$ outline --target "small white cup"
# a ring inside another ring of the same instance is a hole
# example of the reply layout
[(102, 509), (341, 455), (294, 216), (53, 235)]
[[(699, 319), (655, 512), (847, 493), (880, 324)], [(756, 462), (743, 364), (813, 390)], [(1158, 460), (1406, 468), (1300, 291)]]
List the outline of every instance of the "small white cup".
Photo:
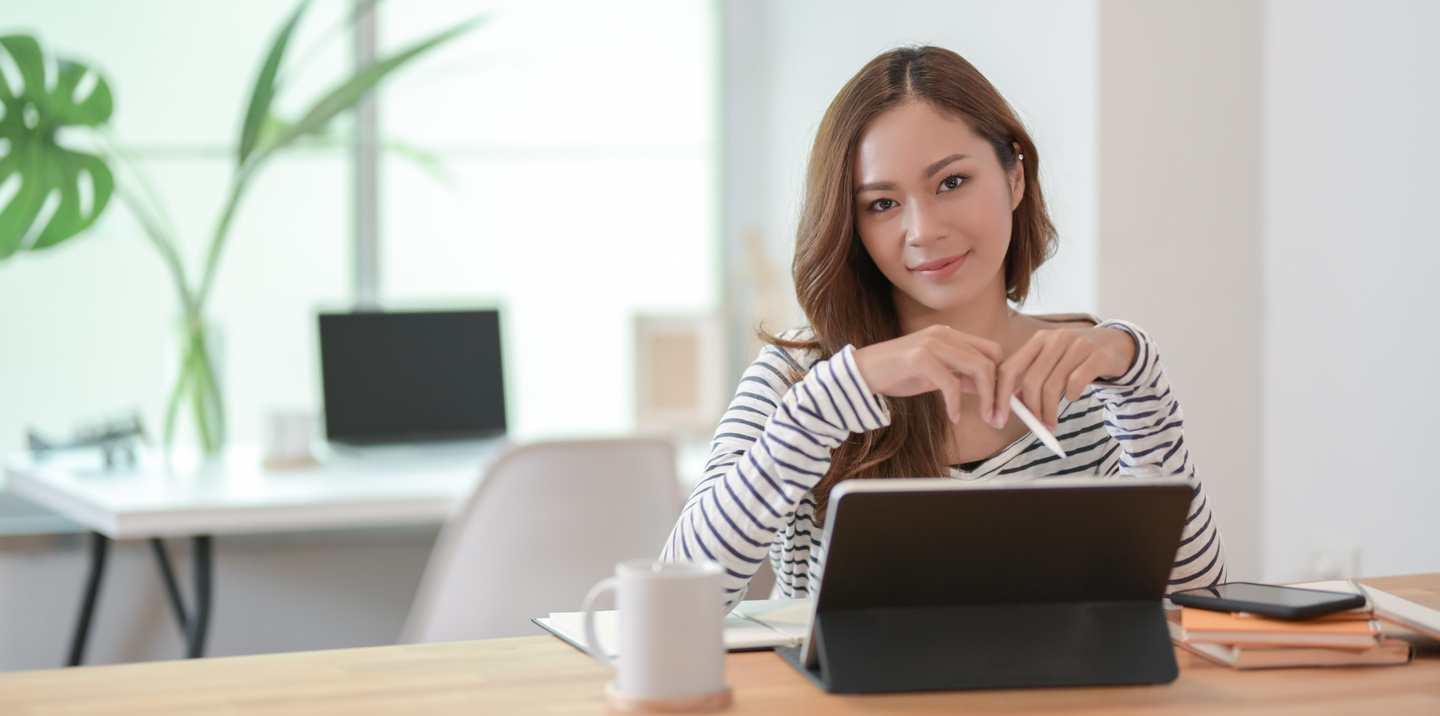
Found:
[[(590, 590), (583, 605), (586, 638), (595, 659), (616, 672), (616, 680), (606, 687), (611, 706), (626, 711), (664, 710), (709, 710), (729, 706), (731, 693), (724, 680), (725, 649), (723, 641), (725, 602), (722, 566), (715, 562), (658, 562), (651, 559), (635, 559), (616, 564), (616, 576), (601, 581)], [(594, 604), (603, 593), (615, 590), (620, 627), (618, 658), (611, 660), (601, 647), (596, 636)]]
[(306, 411), (277, 410), (269, 413), (265, 421), (263, 452), (265, 467), (278, 469), (306, 467), (316, 464), (311, 449), (316, 419), (314, 415)]

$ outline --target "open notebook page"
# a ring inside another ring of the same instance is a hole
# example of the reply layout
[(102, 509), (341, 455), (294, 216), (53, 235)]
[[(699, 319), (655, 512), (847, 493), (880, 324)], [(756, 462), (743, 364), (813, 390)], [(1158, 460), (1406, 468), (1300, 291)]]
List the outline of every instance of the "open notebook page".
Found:
[[(759, 650), (800, 644), (808, 632), (814, 603), (807, 599), (744, 600), (726, 618), (724, 624), (724, 644), (729, 651)], [(578, 648), (587, 649), (582, 612), (551, 613), (548, 617), (533, 619), (535, 623)], [(619, 616), (617, 611), (596, 611), (596, 635), (607, 654), (614, 656), (619, 640)]]

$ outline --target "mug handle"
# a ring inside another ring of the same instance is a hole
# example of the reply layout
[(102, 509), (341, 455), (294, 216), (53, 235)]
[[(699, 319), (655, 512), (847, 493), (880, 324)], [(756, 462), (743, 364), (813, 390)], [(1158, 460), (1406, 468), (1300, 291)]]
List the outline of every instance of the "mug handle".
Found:
[(599, 643), (595, 626), (595, 613), (593, 609), (594, 603), (601, 595), (608, 591), (613, 591), (618, 581), (616, 577), (609, 577), (596, 584), (588, 593), (583, 601), (582, 608), (584, 615), (584, 631), (588, 647), (587, 652), (602, 665), (613, 670), (616, 666), (615, 661), (605, 654)]

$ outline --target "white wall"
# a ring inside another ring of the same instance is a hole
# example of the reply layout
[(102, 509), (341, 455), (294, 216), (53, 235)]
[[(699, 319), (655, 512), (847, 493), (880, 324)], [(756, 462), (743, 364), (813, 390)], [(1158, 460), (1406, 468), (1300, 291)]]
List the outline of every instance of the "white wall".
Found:
[(1440, 397), (1439, 285), (1431, 275), (1440, 261), (1440, 237), (1431, 210), (1440, 187), (1434, 168), (1440, 163), (1440, 52), (1430, 36), (1440, 23), (1440, 7), (1428, 2), (1293, 1), (1152, 3), (1141, 0), (1103, 0), (1101, 7), (1101, 305), (1105, 314), (1134, 316), (1161, 341), (1168, 371), (1186, 410), (1187, 437), (1228, 543), (1233, 577), (1275, 581), (1424, 572), (1440, 570), (1433, 514), (1440, 497), (1440, 473), (1428, 456), (1440, 423), (1430, 406)]
[(1263, 327), (1261, 251), (1260, 61), (1261, 8), (1248, 0), (1158, 3), (1147, 0), (1103, 0), (1100, 15), (1100, 301), (1102, 315), (1129, 319), (1144, 327), (1160, 346), (1164, 367), (1184, 412), (1186, 442), (1226, 544), (1230, 577), (1255, 580), (1260, 574), (1261, 477), (1260, 356)]
[(1436, 508), (1440, 503), (1440, 470), (1433, 455), (1440, 427), (1440, 280), (1440, 226), (1435, 219), (1440, 187), (1440, 81), (1440, 4), (1421, 0), (1347, 1), (1269, 0), (1265, 12), (1266, 107), (1263, 136), (1265, 215), (1265, 298), (1268, 311), (1264, 362), (1265, 506), (1264, 542), (1266, 574), (1278, 580), (1306, 576), (1330, 564), (1367, 575), (1440, 571), (1440, 531), (1436, 527)]
[[(806, 160), (820, 117), (841, 86), (875, 55), (903, 44), (934, 44), (954, 50), (975, 65), (1017, 109), (1040, 149), (1042, 186), (1060, 234), (1059, 252), (1040, 272), (1027, 312), (1095, 311), (1097, 126), (1096, 2), (1052, 0), (1005, 2), (909, 0), (879, 4), (862, 0), (764, 2), (760, 0), (732, 0), (726, 3), (726, 92), (724, 232), (729, 264), (740, 277), (730, 286), (735, 330), (746, 332), (760, 318), (774, 331), (804, 322), (794, 299), (790, 270)], [(754, 262), (746, 255), (746, 232), (759, 233), (778, 296), (768, 312), (754, 310)]]

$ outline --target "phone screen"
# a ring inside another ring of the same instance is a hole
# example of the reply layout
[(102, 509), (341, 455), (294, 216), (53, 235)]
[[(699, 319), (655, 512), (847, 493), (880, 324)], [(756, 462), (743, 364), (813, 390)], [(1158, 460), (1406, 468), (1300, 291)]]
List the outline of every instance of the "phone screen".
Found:
[(1240, 583), (1230, 583), (1187, 591), (1198, 596), (1207, 595), (1226, 600), (1279, 605), (1287, 607), (1301, 608), (1353, 598), (1343, 593), (1325, 592), (1258, 584)]

